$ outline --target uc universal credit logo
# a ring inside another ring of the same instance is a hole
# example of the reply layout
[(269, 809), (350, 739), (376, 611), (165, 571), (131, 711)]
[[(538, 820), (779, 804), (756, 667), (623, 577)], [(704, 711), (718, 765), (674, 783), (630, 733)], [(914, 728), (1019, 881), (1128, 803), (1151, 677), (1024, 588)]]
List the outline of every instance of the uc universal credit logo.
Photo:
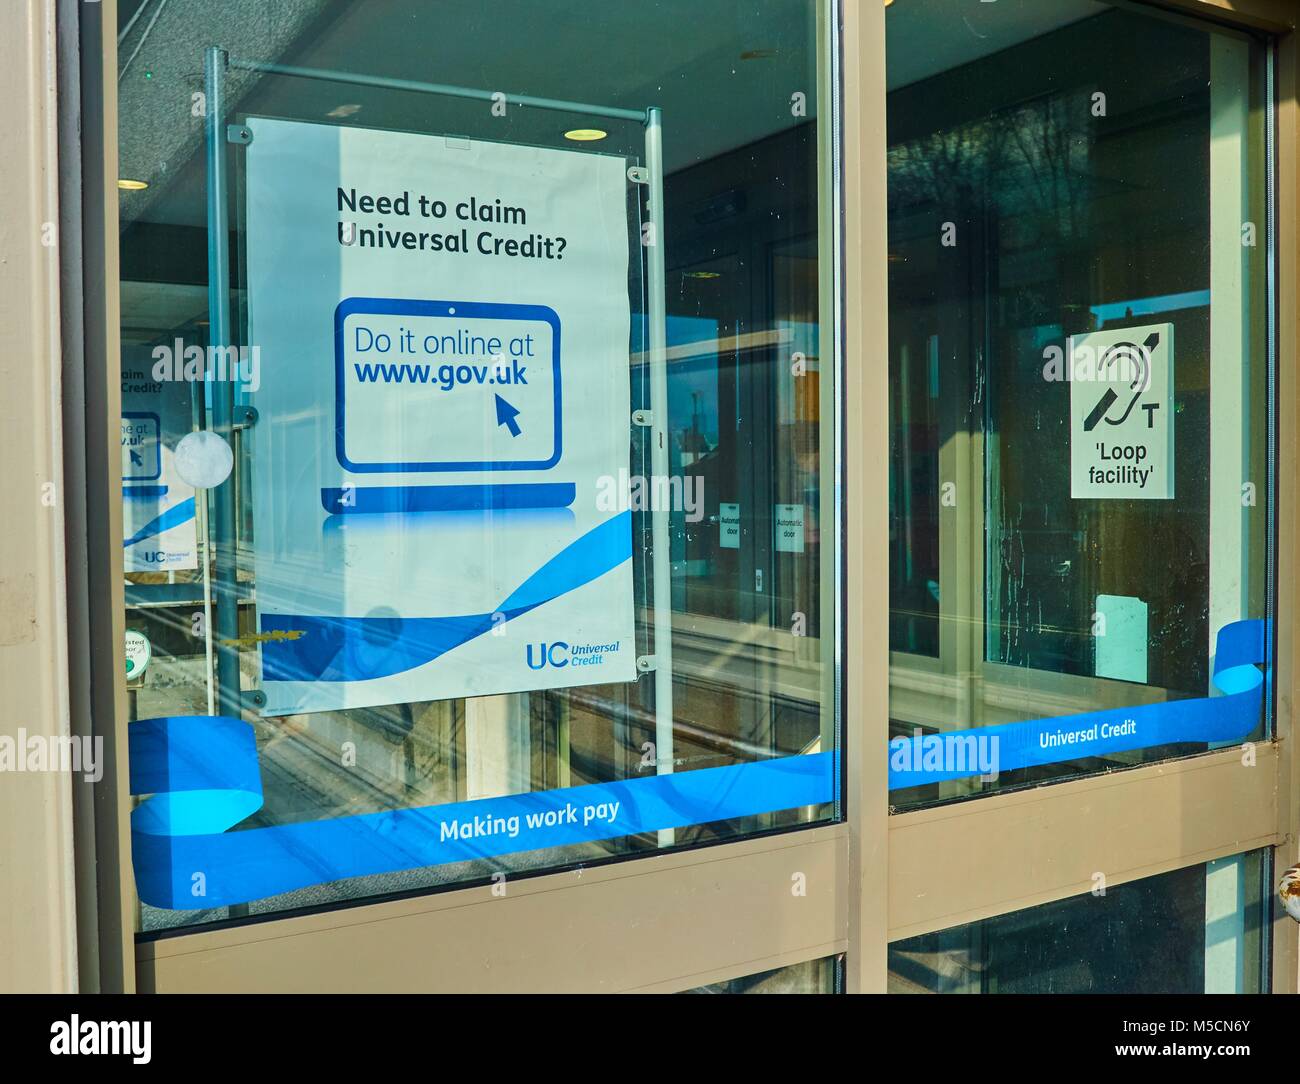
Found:
[(621, 641), (606, 643), (572, 645), (563, 641), (531, 643), (526, 646), (526, 662), (530, 670), (541, 670), (546, 668), (559, 669), (570, 666), (598, 666), (603, 664), (607, 655), (618, 652)]

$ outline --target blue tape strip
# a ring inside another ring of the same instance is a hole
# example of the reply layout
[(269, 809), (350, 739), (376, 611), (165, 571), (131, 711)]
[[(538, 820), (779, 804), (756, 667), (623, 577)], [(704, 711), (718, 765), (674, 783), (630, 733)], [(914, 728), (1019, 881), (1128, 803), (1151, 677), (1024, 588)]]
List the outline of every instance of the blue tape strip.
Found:
[(1220, 696), (1177, 700), (1068, 716), (1001, 724), (939, 734), (896, 737), (889, 742), (889, 786), (892, 790), (1121, 752), (1180, 743), (1215, 743), (1242, 739), (1259, 725), (1267, 675), (1256, 667), (1268, 659), (1272, 623), (1262, 620), (1247, 620), (1226, 625), (1217, 636), (1213, 682)]
[[(262, 791), (252, 726), (234, 718), (197, 716), (149, 719), (128, 726), (132, 794), (152, 795), (132, 812), (133, 859), (140, 898), (155, 907), (180, 910), (226, 906), (331, 881), (719, 821), (832, 801), (837, 793), (838, 753), (832, 752), (482, 800), (228, 832), (262, 806)], [(946, 766), (942, 758), (970, 739), (999, 737), (999, 771), (1163, 744), (1229, 741), (1243, 737), (1258, 725), (1268, 678), (1255, 665), (1269, 657), (1270, 624), (1245, 620), (1223, 628), (1217, 639), (1214, 683), (1223, 695), (890, 741), (890, 789), (980, 774), (980, 765)], [(1084, 735), (1074, 741), (1044, 742), (1044, 735)], [(526, 601), (534, 590), (526, 583), (518, 593)]]
[(226, 906), (331, 881), (586, 842), (824, 803), (834, 799), (838, 766), (836, 753), (825, 753), (480, 800), (232, 832), (227, 830), (262, 804), (252, 726), (228, 717), (167, 717), (129, 725), (133, 794), (159, 790), (132, 813), (133, 860), (139, 897), (154, 907), (181, 910)]

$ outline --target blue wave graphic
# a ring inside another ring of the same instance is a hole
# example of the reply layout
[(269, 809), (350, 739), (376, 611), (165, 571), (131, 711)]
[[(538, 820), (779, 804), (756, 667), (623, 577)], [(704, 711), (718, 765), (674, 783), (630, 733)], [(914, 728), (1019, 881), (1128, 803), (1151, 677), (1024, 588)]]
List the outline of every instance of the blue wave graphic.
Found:
[(132, 536), (124, 541), (124, 549), (153, 536), (161, 534), (195, 517), (195, 501), (192, 497), (171, 507), (145, 525)]
[(631, 558), (631, 511), (615, 515), (573, 542), (543, 565), (492, 612), (428, 618), (322, 616), (263, 614), (260, 623), (261, 632), (301, 632), (296, 639), (270, 640), (262, 644), (263, 680), (336, 682), (364, 680), (388, 676), (421, 666), (493, 629), (495, 614), (508, 621), (598, 578)]

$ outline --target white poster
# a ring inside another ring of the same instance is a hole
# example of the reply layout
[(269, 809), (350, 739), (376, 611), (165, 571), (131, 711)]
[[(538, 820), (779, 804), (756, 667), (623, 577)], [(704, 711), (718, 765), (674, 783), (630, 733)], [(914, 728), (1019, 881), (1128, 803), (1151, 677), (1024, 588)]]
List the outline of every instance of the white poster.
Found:
[(152, 373), (153, 361), (146, 350), (137, 348), (125, 357), (122, 369), (121, 472), (123, 491), (124, 570), (130, 573), (198, 568), (195, 520), (195, 490), (180, 479), (174, 465), (173, 451), (178, 441), (192, 430), (191, 384), (185, 382), (156, 380)]
[(1070, 338), (1071, 498), (1172, 499), (1174, 495), (1173, 324), (1164, 324), (1100, 331)]
[(251, 118), (246, 183), (249, 335), (262, 363), (252, 440), (256, 593), (267, 715), (634, 680), (636, 676), (629, 502), (610, 499), (611, 479), (627, 478), (630, 436), (627, 179), (624, 159), (596, 154)]

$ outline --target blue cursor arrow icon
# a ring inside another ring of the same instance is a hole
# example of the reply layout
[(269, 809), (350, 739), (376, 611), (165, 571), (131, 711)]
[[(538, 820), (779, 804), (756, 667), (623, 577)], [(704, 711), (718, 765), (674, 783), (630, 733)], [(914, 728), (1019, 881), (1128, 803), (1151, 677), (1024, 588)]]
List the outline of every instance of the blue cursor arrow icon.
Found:
[(518, 437), (521, 432), (520, 426), (515, 419), (520, 413), (518, 409), (514, 407), (497, 394), (495, 400), (497, 424), (507, 426), (513, 437)]

